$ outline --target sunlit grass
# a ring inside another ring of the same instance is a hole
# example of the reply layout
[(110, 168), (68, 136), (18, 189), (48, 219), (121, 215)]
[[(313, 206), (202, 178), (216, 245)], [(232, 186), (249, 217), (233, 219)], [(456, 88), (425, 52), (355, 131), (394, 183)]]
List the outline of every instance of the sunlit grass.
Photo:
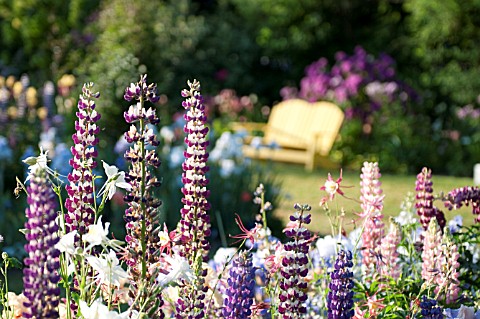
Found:
[[(312, 205), (312, 222), (309, 228), (313, 231), (324, 235), (330, 233), (330, 226), (324, 210), (318, 205), (325, 192), (318, 190), (324, 183), (329, 171), (324, 169), (318, 169), (312, 172), (306, 171), (303, 166), (297, 165), (274, 163), (268, 163), (276, 173), (282, 182), (282, 200), (279, 207), (273, 212), (287, 223), (289, 214), (293, 212), (294, 203), (308, 204)], [(398, 216), (401, 205), (409, 192), (415, 194), (416, 175), (400, 175), (382, 174), (381, 180), (383, 192), (385, 196), (383, 213), (387, 222), (389, 216)], [(328, 203), (333, 213), (343, 208), (346, 213), (344, 224), (347, 232), (353, 229), (352, 218), (356, 218), (354, 213), (360, 211), (360, 205), (358, 201), (360, 196), (360, 171), (343, 170), (342, 190), (349, 199), (337, 196), (334, 201)], [(432, 177), (434, 194), (446, 193), (455, 188), (465, 186), (473, 186), (473, 178), (445, 176), (437, 176), (434, 171)], [(469, 207), (456, 211), (445, 210), (442, 202), (435, 201), (435, 206), (443, 210), (448, 221), (451, 217), (459, 214), (464, 217), (464, 224), (473, 224), (473, 216)], [(340, 175), (340, 170), (331, 170), (332, 177), (335, 181)]]

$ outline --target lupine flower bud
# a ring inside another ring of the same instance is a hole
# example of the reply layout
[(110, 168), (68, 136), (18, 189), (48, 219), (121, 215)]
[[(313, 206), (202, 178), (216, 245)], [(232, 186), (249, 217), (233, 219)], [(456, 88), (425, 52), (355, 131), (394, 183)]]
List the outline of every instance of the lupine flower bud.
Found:
[(294, 208), (297, 210), (294, 214), (290, 216), (290, 222), (284, 230), (286, 236), (293, 239), (284, 245), (285, 255), (282, 260), (280, 271), (279, 287), (280, 287), (278, 311), (283, 319), (298, 318), (305, 314), (307, 311), (305, 303), (307, 299), (307, 283), (305, 278), (308, 273), (308, 255), (312, 233), (303, 225), (311, 223), (311, 214), (303, 214), (312, 208), (308, 205), (303, 205), (295, 204)]
[(234, 259), (229, 272), (229, 276), (227, 282), (228, 285), (225, 290), (224, 306), (222, 310), (223, 316), (224, 319), (249, 319), (252, 312), (250, 308), (253, 304), (254, 296), (254, 288), (255, 284), (254, 271), (252, 261), (252, 257), (250, 252), (244, 252)]
[(334, 267), (334, 271), (330, 274), (331, 280), (329, 287), (330, 290), (327, 297), (327, 306), (328, 312), (327, 319), (348, 319), (352, 318), (354, 314), (353, 305), (353, 273), (350, 269), (353, 267), (352, 254), (350, 251), (341, 250), (338, 254)]
[(28, 203), (29, 207), (26, 210), (27, 221), (25, 225), (27, 243), (25, 249), (28, 256), (24, 259), (25, 267), (23, 271), (24, 275), (24, 289), (23, 293), (27, 300), (24, 305), (27, 310), (23, 315), (27, 318), (43, 319), (44, 318), (59, 318), (58, 309), (60, 297), (60, 291), (58, 284), (60, 277), (57, 270), (60, 268), (59, 259), (60, 251), (54, 247), (59, 240), (57, 233), (59, 228), (56, 222), (57, 212), (56, 196), (49, 181), (48, 182), (46, 170), (38, 166), (37, 169), (31, 171), (29, 177), (30, 183), (28, 187)]

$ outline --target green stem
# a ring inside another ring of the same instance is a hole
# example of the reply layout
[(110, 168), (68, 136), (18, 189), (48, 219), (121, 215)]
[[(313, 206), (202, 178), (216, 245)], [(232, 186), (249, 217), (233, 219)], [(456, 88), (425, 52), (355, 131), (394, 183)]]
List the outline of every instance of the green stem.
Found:
[[(141, 193), (140, 195), (142, 216), (141, 225), (141, 238), (140, 238), (142, 250), (142, 280), (146, 279), (147, 270), (146, 251), (146, 241), (145, 243), (146, 235), (146, 216), (147, 218), (146, 210), (146, 206), (143, 200), (145, 193), (146, 186), (145, 183), (146, 176), (145, 153), (145, 142), (142, 138), (140, 141), (141, 161)], [(144, 119), (140, 119), (140, 132), (143, 133), (145, 124), (143, 120)], [(142, 95), (140, 98), (141, 109), (143, 109), (144, 100)]]

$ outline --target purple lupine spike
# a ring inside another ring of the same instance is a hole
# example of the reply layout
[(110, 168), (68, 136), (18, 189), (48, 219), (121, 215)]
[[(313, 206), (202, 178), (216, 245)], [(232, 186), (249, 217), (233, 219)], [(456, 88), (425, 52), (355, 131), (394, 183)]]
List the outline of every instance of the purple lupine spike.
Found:
[(176, 304), (176, 318), (181, 319), (186, 318), (190, 319), (203, 318), (205, 314), (205, 293), (209, 290), (205, 282), (207, 271), (202, 265), (202, 261), (207, 261), (210, 245), (207, 239), (210, 235), (210, 219), (208, 212), (210, 205), (208, 201), (209, 191), (206, 187), (209, 182), (205, 175), (209, 168), (207, 164), (208, 155), (207, 148), (209, 141), (205, 138), (209, 130), (206, 124), (205, 106), (200, 90), (200, 83), (196, 79), (192, 82), (188, 81), (189, 90), (183, 89), (181, 95), (187, 99), (181, 103), (187, 112), (184, 116), (186, 123), (184, 127), (186, 148), (184, 153), (185, 159), (183, 165), (182, 181), (184, 185), (182, 189), (183, 196), (182, 201), (184, 205), (181, 211), (181, 219), (177, 227), (177, 231), (180, 237), (180, 255), (188, 260), (196, 275), (193, 283), (183, 283), (181, 290), (181, 295)]
[(253, 304), (254, 298), (254, 291), (255, 281), (251, 252), (243, 252), (233, 260), (231, 268), (229, 272), (229, 277), (227, 281), (228, 285), (225, 290), (225, 295), (222, 313), (224, 319), (249, 319), (252, 312), (250, 308)]
[(304, 205), (294, 204), (296, 211), (290, 218), (290, 222), (284, 230), (286, 236), (293, 239), (283, 246), (286, 251), (286, 255), (282, 260), (282, 266), (280, 269), (280, 274), (279, 285), (280, 289), (278, 310), (283, 319), (298, 318), (303, 316), (307, 311), (305, 303), (307, 299), (307, 283), (305, 278), (308, 273), (308, 256), (310, 244), (312, 236), (311, 232), (305, 228), (305, 224), (309, 224), (311, 220), (311, 215), (305, 212), (312, 210), (309, 205)]
[(78, 102), (78, 112), (76, 112), (78, 119), (75, 123), (75, 132), (72, 136), (75, 145), (71, 147), (72, 158), (68, 161), (73, 170), (68, 176), (69, 185), (66, 186), (68, 196), (65, 202), (67, 213), (65, 217), (66, 227), (66, 232), (77, 230), (78, 234), (82, 235), (86, 233), (88, 226), (94, 223), (95, 214), (94, 209), (94, 180), (92, 171), (97, 165), (95, 159), (98, 154), (95, 147), (98, 143), (98, 138), (95, 136), (99, 133), (100, 127), (95, 123), (100, 119), (100, 115), (95, 109), (96, 105), (93, 99), (99, 97), (99, 93), (92, 93), (93, 83), (86, 83), (83, 87), (81, 95)]
[(353, 273), (350, 269), (353, 267), (352, 254), (350, 251), (340, 250), (335, 261), (334, 270), (330, 275), (331, 279), (329, 286), (330, 291), (328, 292), (327, 301), (327, 319), (348, 319), (352, 318), (354, 314), (353, 305)]
[(476, 187), (460, 187), (462, 188), (457, 188), (448, 193), (447, 198), (444, 203), (445, 207), (446, 207), (450, 210), (454, 209), (458, 209), (464, 205), (471, 205), (473, 214), (476, 215), (475, 222), (480, 222), (480, 188)]
[(437, 301), (433, 299), (428, 298), (424, 295), (420, 304), (421, 313), (424, 319), (443, 319), (444, 317), (442, 310), (437, 304)]
[(209, 168), (207, 164), (208, 155), (207, 148), (209, 141), (205, 138), (209, 130), (206, 124), (205, 108), (203, 98), (200, 93), (200, 83), (195, 80), (188, 83), (190, 90), (182, 90), (182, 96), (187, 98), (182, 104), (187, 111), (184, 117), (186, 121), (184, 131), (187, 135), (185, 141), (187, 147), (184, 153), (185, 159), (183, 165), (182, 181), (184, 185), (182, 189), (184, 196), (182, 200), (184, 205), (181, 211), (182, 218), (178, 226), (182, 244), (181, 255), (189, 260), (193, 266), (196, 261), (197, 254), (201, 254), (204, 260), (207, 261), (207, 256), (210, 246), (207, 239), (210, 235), (210, 219), (208, 212), (210, 205), (207, 199), (210, 193), (206, 187), (209, 182), (205, 175)]
[(56, 196), (48, 179), (46, 170), (39, 165), (35, 170), (30, 171), (29, 178), (30, 183), (28, 187), (28, 206), (26, 210), (26, 214), (27, 220), (25, 224), (27, 244), (25, 245), (25, 249), (28, 256), (24, 259), (25, 266), (23, 273), (24, 288), (23, 293), (27, 300), (24, 305), (28, 312), (23, 314), (25, 318), (59, 318), (58, 306), (60, 299), (60, 288), (57, 286), (60, 278), (58, 271), (60, 267), (59, 258), (60, 252), (55, 246), (59, 240), (57, 232), (59, 228), (56, 222), (57, 212), (57, 207)]
[(134, 100), (136, 104), (131, 106), (124, 116), (127, 122), (131, 124), (130, 129), (125, 134), (125, 138), (128, 142), (134, 144), (125, 152), (125, 158), (130, 164), (130, 168), (124, 179), (131, 185), (131, 191), (123, 198), (129, 207), (125, 210), (126, 234), (127, 252), (124, 257), (132, 280), (130, 284), (130, 297), (136, 301), (134, 308), (138, 310), (142, 309), (152, 318), (164, 318), (164, 311), (157, 309), (163, 305), (163, 300), (155, 294), (155, 290), (146, 285), (153, 284), (154, 280), (158, 274), (159, 255), (160, 247), (158, 211), (161, 202), (153, 196), (154, 190), (162, 184), (154, 175), (154, 170), (159, 167), (161, 163), (155, 151), (146, 149), (159, 144), (150, 126), (160, 122), (153, 108), (146, 110), (144, 106), (145, 101), (154, 101), (156, 96), (156, 85), (146, 85), (146, 75), (141, 75), (139, 83), (133, 83), (126, 88), (124, 98), (128, 101)]
[(420, 218), (420, 222), (425, 230), (427, 229), (431, 218), (435, 216), (435, 213), (433, 205), (433, 189), (432, 187), (433, 183), (431, 180), (432, 174), (431, 170), (426, 167), (424, 167), (421, 172), (417, 175), (416, 186), (416, 201), (415, 206), (418, 214)]

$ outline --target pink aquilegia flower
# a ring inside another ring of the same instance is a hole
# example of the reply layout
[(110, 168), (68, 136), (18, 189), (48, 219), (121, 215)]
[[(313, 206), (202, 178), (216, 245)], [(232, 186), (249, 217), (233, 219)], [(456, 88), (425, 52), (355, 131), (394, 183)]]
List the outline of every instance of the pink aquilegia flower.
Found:
[(58, 285), (60, 278), (58, 271), (60, 264), (59, 258), (60, 252), (55, 246), (59, 242), (58, 233), (59, 228), (56, 222), (57, 212), (56, 196), (47, 177), (47, 172), (45, 168), (39, 165), (30, 168), (29, 179), (30, 183), (27, 190), (28, 194), (28, 206), (25, 212), (27, 219), (25, 225), (26, 231), (25, 235), (27, 242), (25, 249), (27, 256), (24, 261), (23, 279), (24, 285), (23, 294), (26, 300), (23, 304), (25, 308), (23, 315), (26, 318), (59, 318), (58, 307), (60, 299), (60, 289)]
[(320, 204), (322, 207), (328, 200), (332, 201), (334, 198), (336, 194), (338, 194), (345, 197), (345, 195), (340, 185), (343, 179), (342, 174), (343, 170), (340, 170), (340, 175), (338, 179), (336, 180), (333, 179), (330, 173), (328, 173), (328, 175), (327, 179), (324, 184), (321, 188), (319, 189), (324, 191), (328, 194), (327, 195), (321, 199)]

